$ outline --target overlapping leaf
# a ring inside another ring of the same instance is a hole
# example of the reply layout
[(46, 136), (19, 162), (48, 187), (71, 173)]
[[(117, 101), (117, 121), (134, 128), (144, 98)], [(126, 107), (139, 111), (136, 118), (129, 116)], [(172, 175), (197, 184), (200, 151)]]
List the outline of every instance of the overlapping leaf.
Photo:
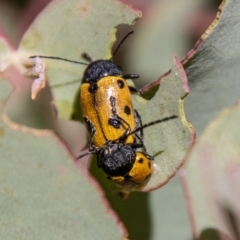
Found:
[[(19, 47), (19, 52), (26, 57), (33, 55), (39, 55), (56, 56), (73, 60), (84, 62), (81, 55), (86, 52), (95, 59), (106, 58), (110, 58), (110, 49), (115, 39), (114, 35), (116, 28), (119, 24), (133, 24), (136, 19), (140, 16), (140, 12), (132, 9), (120, 2), (108, 0), (100, 1), (88, 0), (90, 1), (76, 0), (72, 1), (64, 0), (59, 1), (54, 1), (46, 7), (35, 20), (23, 37)], [(50, 87), (51, 87), (56, 106), (58, 110), (60, 118), (70, 119), (73, 110), (73, 104), (82, 76), (85, 66), (81, 65), (51, 60), (47, 61), (47, 74)]]
[(103, 197), (101, 191), (96, 183), (90, 176), (83, 167), (74, 165), (74, 160), (70, 155), (66, 148), (54, 135), (51, 131), (35, 130), (13, 123), (4, 112), (5, 102), (11, 90), (10, 85), (1, 79), (0, 84), (1, 119), (0, 124), (0, 142), (1, 146), (0, 151), (0, 180), (1, 184), (0, 207), (0, 236), (4, 239), (78, 239), (123, 239), (127, 235), (126, 231)]
[[(190, 124), (186, 121), (184, 113), (184, 104), (183, 100), (189, 92), (187, 79), (184, 71), (180, 63), (176, 57), (174, 60), (174, 65), (169, 74), (168, 74), (160, 80), (159, 89), (151, 100), (147, 100), (135, 95), (133, 99), (135, 108), (137, 109), (141, 116), (143, 123), (149, 123), (155, 120), (175, 115), (179, 117), (176, 119), (170, 120), (144, 129), (144, 140), (149, 154), (154, 156), (155, 170), (153, 175), (144, 189), (145, 191), (159, 187), (168, 181), (172, 177), (183, 162), (186, 154), (193, 143), (195, 134), (194, 130)], [(141, 88), (142, 93), (159, 84), (159, 80), (142, 89)]]
[(239, 88), (239, 80), (240, 70), (239, 65), (240, 59), (239, 42), (240, 16), (239, 12), (240, 4), (238, 0), (224, 0), (219, 9), (218, 15), (215, 20), (196, 45), (194, 49), (190, 52), (184, 60), (184, 65), (190, 84), (191, 94), (186, 101), (186, 114), (199, 132), (203, 131), (209, 121), (215, 118), (220, 110), (235, 103), (239, 98), (240, 89)]
[(239, 223), (240, 217), (239, 206), (239, 185), (240, 147), (240, 132), (238, 126), (240, 115), (240, 101), (236, 105), (228, 109), (223, 110), (217, 118), (208, 127), (197, 143), (192, 152), (185, 170), (186, 174), (184, 180), (184, 184), (186, 188), (186, 193), (192, 223), (192, 227), (196, 238), (198, 239), (204, 231), (215, 230), (218, 235), (223, 239), (236, 239), (233, 231), (234, 227), (231, 224), (229, 212), (232, 214), (235, 226), (239, 235)]

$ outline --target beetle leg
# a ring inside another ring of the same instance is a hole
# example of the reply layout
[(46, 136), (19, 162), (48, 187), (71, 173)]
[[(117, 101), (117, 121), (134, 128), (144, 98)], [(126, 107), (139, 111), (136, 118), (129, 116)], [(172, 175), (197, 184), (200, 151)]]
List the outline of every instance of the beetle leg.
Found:
[(141, 138), (143, 138), (143, 129), (141, 128), (142, 126), (142, 122), (141, 117), (137, 110), (135, 108), (134, 110), (134, 115), (136, 126), (136, 128), (138, 128), (141, 130), (138, 132), (137, 133)]
[(84, 116), (83, 118), (85, 122), (90, 133), (89, 149), (89, 151), (90, 151), (96, 148), (97, 147), (93, 146), (92, 141), (93, 143), (94, 136), (96, 132), (96, 129), (94, 125), (88, 118), (89, 117)]

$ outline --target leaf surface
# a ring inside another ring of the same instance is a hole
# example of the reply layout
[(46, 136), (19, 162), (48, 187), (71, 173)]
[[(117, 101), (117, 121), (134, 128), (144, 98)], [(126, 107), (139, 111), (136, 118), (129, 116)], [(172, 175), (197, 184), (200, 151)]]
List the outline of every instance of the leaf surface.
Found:
[(240, 147), (240, 131), (239, 127), (240, 109), (240, 101), (237, 104), (227, 109), (224, 109), (215, 120), (211, 122), (195, 146), (188, 159), (188, 163), (183, 176), (183, 182), (186, 189), (186, 194), (188, 202), (189, 212), (191, 218), (193, 231), (196, 238), (209, 229), (213, 229), (224, 239), (236, 239), (232, 230), (229, 212), (233, 215), (234, 222), (236, 223), (238, 233), (239, 235), (239, 223), (240, 219), (239, 202), (240, 196), (239, 191)]
[(195, 132), (192, 126), (186, 121), (184, 113), (184, 104), (183, 99), (189, 92), (187, 79), (184, 71), (180, 63), (176, 57), (174, 60), (174, 64), (169, 74), (157, 81), (140, 90), (144, 92), (155, 86), (156, 88), (160, 81), (159, 89), (151, 100), (146, 100), (139, 96), (135, 95), (133, 99), (135, 107), (141, 116), (143, 124), (174, 115), (179, 117), (177, 119), (169, 120), (169, 121), (154, 125), (144, 129), (144, 142), (150, 155), (154, 156), (155, 170), (150, 180), (147, 184), (144, 189), (146, 191), (160, 187), (168, 181), (173, 176), (174, 176), (177, 170), (183, 162), (186, 154), (193, 143), (195, 138)]
[(191, 93), (186, 101), (186, 115), (198, 131), (202, 132), (210, 120), (214, 119), (222, 108), (230, 106), (236, 102), (239, 98), (239, 80), (240, 70), (239, 66), (240, 60), (240, 47), (239, 43), (240, 33), (240, 20), (239, 22), (240, 15), (239, 10), (240, 6), (240, 2), (236, 0), (224, 0), (219, 8), (218, 14), (215, 20), (205, 33), (203, 35), (196, 45), (183, 60), (184, 66), (190, 85)]
[[(8, 107), (7, 100), (12, 89), (9, 83), (1, 78), (0, 83), (0, 163), (1, 167), (0, 172), (1, 192), (0, 197), (0, 236), (4, 239), (102, 239), (122, 239), (127, 236), (126, 230), (106, 201), (99, 186), (84, 167), (79, 163), (77, 164), (63, 143), (50, 130), (38, 130), (14, 123), (6, 113)], [(6, 44), (4, 44), (5, 48), (1, 46), (1, 50), (4, 54), (9, 51)]]
[[(105, 0), (101, 1), (88, 0), (88, 1), (81, 0), (67, 1), (69, 0), (52, 1), (38, 16), (25, 34), (19, 46), (19, 53), (23, 53), (27, 57), (34, 55), (56, 56), (82, 62), (86, 62), (81, 56), (83, 52), (86, 52), (95, 59), (103, 59), (110, 58), (110, 49), (115, 39), (114, 35), (116, 28), (119, 24), (133, 24), (136, 19), (141, 16), (139, 12), (118, 1)], [(54, 60), (46, 60), (48, 81), (51, 88), (60, 119), (61, 118), (69, 119), (73, 111), (73, 103), (81, 81), (83, 72), (86, 66), (84, 65), (75, 64)]]

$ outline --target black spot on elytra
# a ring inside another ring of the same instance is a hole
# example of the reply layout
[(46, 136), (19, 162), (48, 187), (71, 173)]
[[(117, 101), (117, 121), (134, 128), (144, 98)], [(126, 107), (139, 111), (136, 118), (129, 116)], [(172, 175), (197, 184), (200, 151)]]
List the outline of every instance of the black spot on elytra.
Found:
[(149, 160), (148, 165), (149, 169), (150, 169), (152, 164), (151, 163)]
[(131, 109), (127, 106), (125, 106), (124, 109), (124, 113), (128, 115), (132, 114), (131, 113)]
[(118, 87), (121, 89), (123, 89), (125, 85), (123, 81), (121, 80), (117, 80)]
[(138, 163), (142, 163), (141, 164), (144, 162), (143, 158), (140, 158), (138, 161)]

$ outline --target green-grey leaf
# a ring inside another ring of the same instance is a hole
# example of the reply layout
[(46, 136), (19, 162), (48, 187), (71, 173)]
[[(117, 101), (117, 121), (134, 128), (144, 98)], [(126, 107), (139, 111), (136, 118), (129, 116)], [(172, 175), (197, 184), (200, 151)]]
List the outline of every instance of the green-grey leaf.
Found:
[[(116, 27), (121, 24), (133, 24), (136, 19), (140, 16), (140, 12), (136, 11), (119, 1), (105, 0), (100, 1), (88, 0), (74, 0), (70, 1), (66, 0), (52, 1), (43, 12), (37, 17), (35, 21), (30, 27), (24, 36), (19, 47), (19, 51), (24, 52), (27, 57), (31, 55), (39, 55), (56, 56), (79, 61), (84, 61), (80, 55), (85, 51), (95, 59), (106, 58), (110, 58), (110, 49), (115, 39), (114, 33), (116, 32)], [(74, 98), (80, 83), (85, 66), (53, 60), (47, 61), (46, 59), (47, 64), (49, 84), (51, 87), (60, 118), (65, 118), (69, 119), (72, 113), (72, 109)]]
[(231, 105), (239, 99), (240, 86), (239, 82), (240, 70), (239, 66), (240, 62), (240, 45), (239, 41), (240, 35), (240, 10), (240, 2), (237, 0), (224, 0), (219, 10), (218, 17), (201, 38), (195, 49), (192, 50), (186, 58), (190, 58), (185, 64), (185, 69), (190, 85), (191, 93), (186, 101), (186, 115), (199, 132), (203, 131), (208, 122), (216, 117), (219, 111), (223, 108)]
[(189, 214), (191, 217), (193, 232), (197, 239), (203, 232), (210, 228), (215, 230), (221, 237), (221, 239), (235, 239), (234, 234), (230, 226), (227, 211), (231, 210), (232, 216), (232, 220), (236, 222), (240, 220), (239, 203), (239, 194), (240, 152), (240, 130), (239, 126), (240, 112), (240, 102), (230, 108), (223, 110), (215, 120), (210, 123), (198, 142), (194, 147), (188, 159), (188, 163), (185, 170), (184, 181), (186, 191), (186, 197), (188, 202)]
[[(143, 123), (148, 123), (158, 119), (175, 115), (179, 117), (178, 118), (149, 127), (144, 129), (144, 140), (149, 154), (154, 156), (155, 170), (150, 180), (144, 188), (145, 191), (157, 188), (166, 183), (176, 172), (182, 163), (187, 152), (193, 143), (194, 139), (194, 130), (190, 124), (186, 121), (184, 113), (183, 101), (189, 90), (186, 76), (180, 63), (175, 57), (174, 61), (174, 65), (170, 73), (160, 80), (160, 86), (158, 90), (150, 101), (146, 100), (139, 96), (133, 96), (134, 107), (137, 109), (141, 116)], [(144, 87), (143, 91), (150, 87)], [(151, 87), (154, 83), (150, 85)]]
[(97, 184), (83, 167), (77, 167), (69, 153), (63, 144), (51, 131), (36, 130), (19, 125), (11, 121), (3, 110), (5, 106), (5, 102), (11, 90), (10, 86), (7, 82), (0, 80), (0, 87), (1, 116), (0, 127), (0, 160), (1, 164), (0, 173), (1, 190), (0, 199), (0, 235), (2, 239), (95, 239), (123, 239), (126, 235), (126, 231), (105, 200)]

